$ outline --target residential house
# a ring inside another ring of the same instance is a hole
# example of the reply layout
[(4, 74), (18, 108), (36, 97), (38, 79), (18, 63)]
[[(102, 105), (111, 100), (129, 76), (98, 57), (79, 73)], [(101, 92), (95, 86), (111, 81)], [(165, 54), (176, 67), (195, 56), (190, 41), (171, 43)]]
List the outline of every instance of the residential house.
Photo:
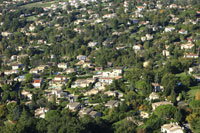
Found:
[(181, 127), (176, 123), (171, 123), (169, 124), (165, 124), (161, 126), (161, 132), (168, 133), (184, 133), (184, 131), (182, 127)]
[(65, 70), (66, 74), (70, 74), (76, 72), (74, 68), (69, 68)]
[(190, 43), (186, 43), (188, 44), (183, 44), (181, 45), (181, 49), (187, 49), (185, 50), (189, 49), (192, 49), (194, 46), (194, 44)]
[(149, 118), (149, 114), (147, 112), (143, 111), (141, 111), (140, 114), (141, 117), (144, 118)]
[(30, 70), (29, 73), (34, 74), (39, 74), (40, 73), (39, 69), (35, 68), (34, 68)]
[(27, 100), (32, 100), (32, 94), (30, 92), (23, 90), (21, 93), (21, 94), (23, 97), (29, 99)]
[(90, 116), (94, 118), (99, 117), (101, 117), (101, 113), (96, 111), (91, 111), (89, 114)]
[(14, 74), (18, 73), (18, 70), (5, 70), (4, 73), (6, 75)]
[(104, 93), (105, 95), (112, 96), (120, 98), (123, 97), (123, 93), (122, 93), (118, 91), (108, 91)]
[(159, 99), (159, 95), (157, 93), (153, 92), (149, 95), (149, 99), (152, 100)]
[(165, 55), (166, 57), (170, 56), (170, 52), (167, 50), (163, 50), (162, 52), (164, 57)]
[(85, 60), (87, 57), (88, 56), (82, 55), (78, 55), (76, 58), (79, 60)]
[(84, 96), (86, 96), (95, 95), (99, 93), (99, 90), (95, 88), (90, 90), (85, 93), (84, 92)]
[(175, 30), (175, 27), (166, 27), (164, 31), (167, 32), (171, 32)]
[(188, 33), (188, 31), (182, 29), (178, 32), (181, 34), (187, 35)]
[(194, 59), (199, 58), (198, 54), (188, 53), (187, 53), (185, 55), (184, 53), (184, 58), (196, 58)]
[(40, 79), (35, 79), (32, 84), (35, 88), (41, 88), (42, 82), (42, 80)]
[(18, 81), (20, 82), (25, 81), (25, 76), (21, 76), (17, 77), (13, 80)]
[(35, 117), (38, 118), (45, 118), (45, 114), (50, 110), (47, 108), (42, 107), (41, 109), (41, 107), (35, 110)]
[(60, 75), (58, 75), (54, 77), (53, 82), (67, 83), (68, 82), (68, 78), (64, 76)]
[(95, 71), (103, 71), (103, 67), (95, 67)]
[(72, 102), (70, 103), (65, 107), (71, 110), (72, 111), (76, 111), (81, 108), (81, 105), (83, 105), (79, 102)]
[(143, 49), (143, 46), (141, 45), (134, 45), (133, 48), (135, 51), (138, 51)]
[(89, 42), (88, 45), (88, 47), (94, 47), (99, 44), (98, 43), (98, 42)]
[(58, 66), (58, 68), (65, 69), (63, 70), (67, 69), (68, 65), (67, 63), (59, 63)]
[(157, 83), (152, 83), (153, 89), (152, 91), (155, 92), (163, 91), (164, 87), (163, 89), (163, 86), (162, 86)]
[(112, 101), (108, 101), (105, 105), (105, 107), (111, 108), (116, 107), (118, 107), (120, 103), (119, 101), (115, 100), (110, 100)]
[(12, 70), (18, 70), (21, 66), (22, 68), (22, 64), (15, 64), (13, 65), (12, 66)]
[(52, 95), (55, 95), (57, 99), (58, 98), (66, 98), (68, 95), (68, 93), (61, 90), (59, 90), (53, 89), (55, 90), (51, 90)]
[(164, 101), (160, 102), (152, 103), (152, 109), (155, 110), (158, 106), (165, 105), (173, 105), (171, 102)]
[(79, 114), (80, 117), (84, 117), (82, 116), (87, 115), (94, 109), (89, 108), (85, 108), (85, 107), (81, 109), (78, 114)]

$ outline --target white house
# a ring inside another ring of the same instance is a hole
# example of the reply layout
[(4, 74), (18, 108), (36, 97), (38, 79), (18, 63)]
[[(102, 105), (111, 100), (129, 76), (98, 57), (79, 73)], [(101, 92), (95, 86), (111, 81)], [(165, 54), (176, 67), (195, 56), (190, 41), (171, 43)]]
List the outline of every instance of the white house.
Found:
[(171, 102), (164, 101), (160, 102), (152, 103), (152, 109), (155, 110), (158, 106), (165, 105), (173, 105)]
[(65, 69), (67, 69), (68, 65), (67, 63), (59, 63), (58, 66), (58, 68)]
[(169, 123), (171, 124), (165, 124), (162, 126), (161, 127), (161, 132), (168, 133), (184, 133), (183, 129), (177, 124), (173, 123)]
[(40, 79), (35, 79), (33, 83), (31, 84), (36, 88), (41, 88), (42, 80)]
[(72, 111), (76, 111), (80, 108), (82, 104), (79, 102), (72, 102), (70, 103), (65, 107), (71, 110)]
[(157, 93), (153, 92), (149, 95), (149, 99), (152, 100), (159, 99), (159, 95)]
[(39, 107), (41, 108), (36, 109), (35, 112), (35, 117), (38, 118), (45, 118), (45, 114), (47, 113), (49, 109), (47, 108), (42, 107), (44, 108)]

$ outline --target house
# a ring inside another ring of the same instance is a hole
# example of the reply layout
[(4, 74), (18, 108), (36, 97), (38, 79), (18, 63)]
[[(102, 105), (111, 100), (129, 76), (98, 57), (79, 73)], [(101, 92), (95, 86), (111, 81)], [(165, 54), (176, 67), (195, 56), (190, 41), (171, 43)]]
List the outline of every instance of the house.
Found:
[(163, 86), (162, 86), (157, 83), (152, 83), (153, 89), (152, 91), (155, 92), (163, 91), (164, 87), (163, 89)]
[(165, 124), (162, 126), (161, 127), (161, 132), (168, 133), (184, 133), (183, 127), (182, 129), (178, 124), (174, 123), (169, 123), (171, 124)]
[(21, 76), (17, 77), (13, 80), (18, 81), (20, 82), (25, 81), (25, 76)]
[(113, 82), (113, 78), (111, 77), (100, 77), (99, 80), (99, 82), (104, 83), (111, 84)]
[(32, 23), (29, 27), (29, 29), (31, 32), (35, 30), (35, 27)]
[(57, 90), (55, 89), (51, 91), (52, 95), (54, 95), (58, 98), (66, 98), (68, 95), (68, 93), (61, 90)]
[(13, 33), (6, 32), (2, 32), (1, 35), (4, 37), (6, 37), (13, 34)]
[(184, 56), (184, 58), (196, 58), (194, 59), (199, 58), (198, 54), (189, 53), (188, 55), (187, 52)]
[(17, 70), (23, 65), (21, 64), (16, 64), (12, 65), (12, 70)]
[(101, 113), (96, 111), (91, 111), (89, 114), (90, 116), (94, 118), (99, 117), (101, 117)]
[(78, 88), (76, 87), (84, 88), (88, 86), (89, 86), (89, 81), (88, 83), (87, 79), (78, 79), (78, 81), (77, 79), (71, 87), (72, 88)]
[(29, 73), (34, 74), (39, 74), (41, 72), (36, 68), (34, 68), (30, 70)]
[(123, 93), (116, 91), (108, 91), (104, 93), (105, 95), (112, 96), (120, 98), (123, 97)]
[(87, 115), (93, 110), (90, 108), (85, 108), (85, 107), (81, 109), (78, 114), (79, 114), (80, 117), (84, 117), (82, 116)]
[(134, 45), (133, 48), (135, 51), (138, 51), (143, 49), (143, 46), (141, 45)]
[(7, 75), (14, 74), (18, 73), (18, 70), (7, 70), (3, 72), (5, 73), (3, 74)]
[(194, 75), (193, 75), (197, 82), (200, 82), (200, 76)]
[(116, 107), (118, 107), (120, 103), (119, 101), (115, 100), (110, 100), (112, 101), (108, 101), (105, 105), (105, 107), (111, 108)]
[(185, 34), (184, 35), (188, 34), (188, 31), (182, 29), (178, 32), (181, 34)]
[(141, 117), (144, 118), (149, 118), (149, 114), (147, 112), (143, 111), (141, 111), (140, 114)]
[(166, 57), (170, 56), (170, 52), (167, 50), (163, 50), (162, 52), (163, 56), (167, 56)]
[(60, 75), (56, 76), (55, 76), (53, 80), (53, 82), (67, 83), (68, 82), (68, 78), (64, 76)]
[(46, 65), (41, 65), (36, 68), (41, 72), (42, 72), (46, 69), (48, 69), (48, 66)]
[(88, 56), (82, 55), (78, 55), (76, 58), (79, 60), (85, 60), (87, 57)]
[(99, 93), (99, 90), (95, 88), (90, 90), (85, 93), (84, 92), (84, 96), (86, 96), (95, 95)]
[(164, 31), (167, 32), (171, 32), (175, 30), (175, 27), (166, 27)]
[(83, 105), (79, 102), (72, 102), (70, 103), (65, 107), (71, 110), (72, 111), (76, 111), (81, 108), (81, 105)]
[(35, 79), (32, 84), (35, 88), (41, 88), (42, 80), (40, 79)]
[(153, 39), (153, 35), (147, 34), (146, 35), (146, 39), (148, 40), (152, 40)]
[(194, 46), (194, 44), (190, 43), (186, 43), (188, 44), (183, 44), (181, 45), (181, 49), (192, 49)]
[(149, 95), (149, 99), (152, 100), (159, 99), (159, 95), (157, 93), (153, 92)]
[(89, 42), (88, 45), (88, 47), (94, 47), (99, 44), (98, 43), (98, 42)]
[(103, 67), (95, 67), (95, 71), (103, 71)]
[(70, 74), (76, 72), (74, 68), (69, 68), (65, 70), (66, 74)]
[(45, 118), (45, 114), (50, 110), (47, 108), (42, 107), (44, 108), (39, 107), (41, 108), (36, 109), (35, 112), (35, 117), (38, 118)]
[(142, 6), (137, 6), (137, 10), (140, 11), (141, 11), (145, 8)]
[(165, 105), (170, 105), (168, 104), (173, 105), (171, 102), (163, 101), (161, 102), (152, 103), (152, 109), (155, 110), (158, 106)]
[(84, 62), (82, 66), (84, 68), (93, 68), (95, 66), (93, 64), (88, 62)]
[(68, 65), (67, 63), (59, 63), (58, 66), (58, 68), (65, 69), (63, 70), (67, 69)]
[(21, 94), (23, 97), (29, 99), (27, 100), (32, 100), (32, 94), (30, 92), (23, 90), (21, 93)]

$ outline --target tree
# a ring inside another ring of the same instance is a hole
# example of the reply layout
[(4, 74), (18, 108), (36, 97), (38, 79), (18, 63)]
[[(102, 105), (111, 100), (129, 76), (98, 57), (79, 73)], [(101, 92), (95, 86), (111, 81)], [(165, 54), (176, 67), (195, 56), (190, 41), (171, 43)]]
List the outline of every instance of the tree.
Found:
[(177, 79), (175, 75), (170, 73), (168, 73), (164, 75), (161, 81), (161, 83), (164, 87), (164, 92), (166, 96), (170, 95), (171, 94), (171, 90), (174, 90), (176, 86), (177, 82)]
[(182, 122), (183, 118), (183, 116), (180, 108), (176, 110), (175, 116), (175, 120), (180, 123)]
[(168, 118), (166, 119), (170, 118), (173, 118), (176, 111), (176, 110), (175, 106), (168, 104), (170, 105), (162, 105), (156, 108), (154, 112), (154, 114), (160, 118)]
[(33, 80), (33, 75), (31, 74), (26, 74), (25, 76), (25, 80), (27, 83), (31, 83)]

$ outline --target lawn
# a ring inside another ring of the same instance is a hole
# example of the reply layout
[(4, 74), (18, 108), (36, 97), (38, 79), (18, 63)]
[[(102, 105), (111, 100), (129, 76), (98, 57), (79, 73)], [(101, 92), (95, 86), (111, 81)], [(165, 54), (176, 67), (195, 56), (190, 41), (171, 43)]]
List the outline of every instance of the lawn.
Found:
[(37, 2), (24, 5), (22, 7), (26, 8), (39, 7), (50, 7), (52, 3), (53, 4), (56, 4), (60, 1), (56, 0), (53, 0), (55, 1), (47, 2)]
[(192, 89), (186, 93), (189, 95), (190, 98), (196, 97), (195, 96), (198, 91), (200, 92), (200, 86), (196, 86), (192, 87), (189, 87)]
[(35, 16), (29, 16), (28, 18), (27, 16), (27, 21), (36, 21), (38, 18)]

